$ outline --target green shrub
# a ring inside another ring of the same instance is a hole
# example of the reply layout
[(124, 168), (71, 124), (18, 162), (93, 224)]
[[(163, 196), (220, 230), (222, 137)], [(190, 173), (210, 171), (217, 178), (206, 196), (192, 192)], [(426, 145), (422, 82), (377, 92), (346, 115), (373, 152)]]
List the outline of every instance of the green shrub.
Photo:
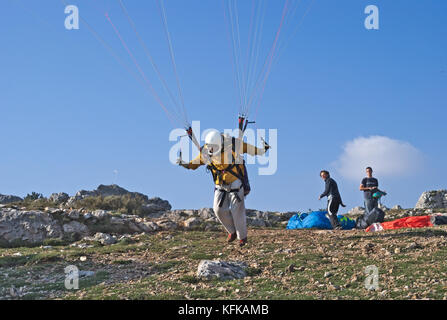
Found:
[(36, 200), (36, 194), (32, 195), (27, 195), (23, 201), (18, 202), (10, 204), (9, 206), (24, 207), (28, 210), (43, 210), (47, 207), (54, 207), (54, 203), (49, 200), (46, 198), (44, 198), (40, 193), (38, 198)]
[(42, 194), (41, 193), (33, 192), (30, 194), (26, 194), (28, 195), (24, 198), (24, 202), (29, 202), (44, 198)]
[[(141, 216), (146, 216), (149, 212), (143, 207), (147, 202), (147, 197), (139, 194), (125, 194), (127, 195), (115, 196), (93, 196), (80, 200), (74, 202), (71, 206), (74, 209), (84, 209), (93, 211), (96, 210), (105, 210), (123, 214), (129, 214)], [(11, 206), (25, 207), (29, 210), (43, 210), (47, 207), (55, 207), (56, 204), (48, 199), (43, 197), (41, 194), (34, 192), (27, 195), (23, 201), (11, 204)]]

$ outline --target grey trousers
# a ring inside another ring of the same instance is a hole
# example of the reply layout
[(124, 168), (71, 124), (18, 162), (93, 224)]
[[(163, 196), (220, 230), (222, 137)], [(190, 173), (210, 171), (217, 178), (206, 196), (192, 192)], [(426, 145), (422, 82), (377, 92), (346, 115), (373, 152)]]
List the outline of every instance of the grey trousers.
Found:
[(371, 196), (365, 196), (364, 201), (365, 205), (365, 209), (367, 213), (371, 212), (373, 209), (378, 207), (378, 200), (374, 198)]
[[(237, 180), (229, 185), (216, 185), (216, 191), (215, 189), (213, 209), (218, 218), (228, 233), (232, 234), (236, 232), (238, 240), (245, 239), (247, 236), (247, 229), (245, 205), (244, 192), (241, 180)], [(234, 190), (239, 188), (239, 192), (230, 192), (230, 190)]]

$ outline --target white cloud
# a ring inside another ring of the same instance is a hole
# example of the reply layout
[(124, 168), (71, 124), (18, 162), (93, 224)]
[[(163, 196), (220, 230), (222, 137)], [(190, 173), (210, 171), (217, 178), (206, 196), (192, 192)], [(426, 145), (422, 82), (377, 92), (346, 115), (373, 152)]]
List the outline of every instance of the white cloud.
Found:
[(379, 176), (397, 177), (410, 176), (421, 167), (422, 161), (422, 156), (421, 152), (409, 143), (404, 141), (395, 140), (384, 136), (372, 136), (368, 137), (360, 137), (346, 143), (343, 147), (344, 151), (333, 165), (344, 178), (357, 180), (365, 176), (365, 168), (369, 166), (373, 168), (375, 174)]

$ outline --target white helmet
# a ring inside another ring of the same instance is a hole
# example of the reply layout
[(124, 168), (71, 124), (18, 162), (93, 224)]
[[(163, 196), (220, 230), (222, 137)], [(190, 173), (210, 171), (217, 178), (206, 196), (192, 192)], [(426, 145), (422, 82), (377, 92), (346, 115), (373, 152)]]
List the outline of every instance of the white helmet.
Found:
[(205, 144), (209, 155), (211, 156), (215, 156), (219, 154), (221, 150), (222, 146), (222, 138), (221, 134), (217, 131), (212, 131), (206, 135), (205, 140)]

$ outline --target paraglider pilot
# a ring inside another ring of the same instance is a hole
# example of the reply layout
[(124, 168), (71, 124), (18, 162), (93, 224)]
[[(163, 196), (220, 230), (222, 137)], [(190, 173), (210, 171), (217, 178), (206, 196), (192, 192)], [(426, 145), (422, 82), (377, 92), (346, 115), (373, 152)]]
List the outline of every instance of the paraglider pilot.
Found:
[(264, 141), (264, 150), (246, 143), (239, 139), (226, 134), (222, 134), (216, 131), (211, 131), (205, 138), (205, 144), (201, 149), (200, 153), (197, 158), (188, 163), (179, 160), (177, 163), (185, 168), (195, 170), (205, 164), (212, 174), (215, 186), (213, 209), (218, 218), (228, 233), (227, 241), (230, 243), (238, 239), (241, 247), (247, 243), (247, 231), (245, 201), (245, 196), (249, 193), (250, 189), (245, 163), (243, 159), (243, 154), (248, 154), (253, 156), (260, 155), (264, 155), (269, 147)]

